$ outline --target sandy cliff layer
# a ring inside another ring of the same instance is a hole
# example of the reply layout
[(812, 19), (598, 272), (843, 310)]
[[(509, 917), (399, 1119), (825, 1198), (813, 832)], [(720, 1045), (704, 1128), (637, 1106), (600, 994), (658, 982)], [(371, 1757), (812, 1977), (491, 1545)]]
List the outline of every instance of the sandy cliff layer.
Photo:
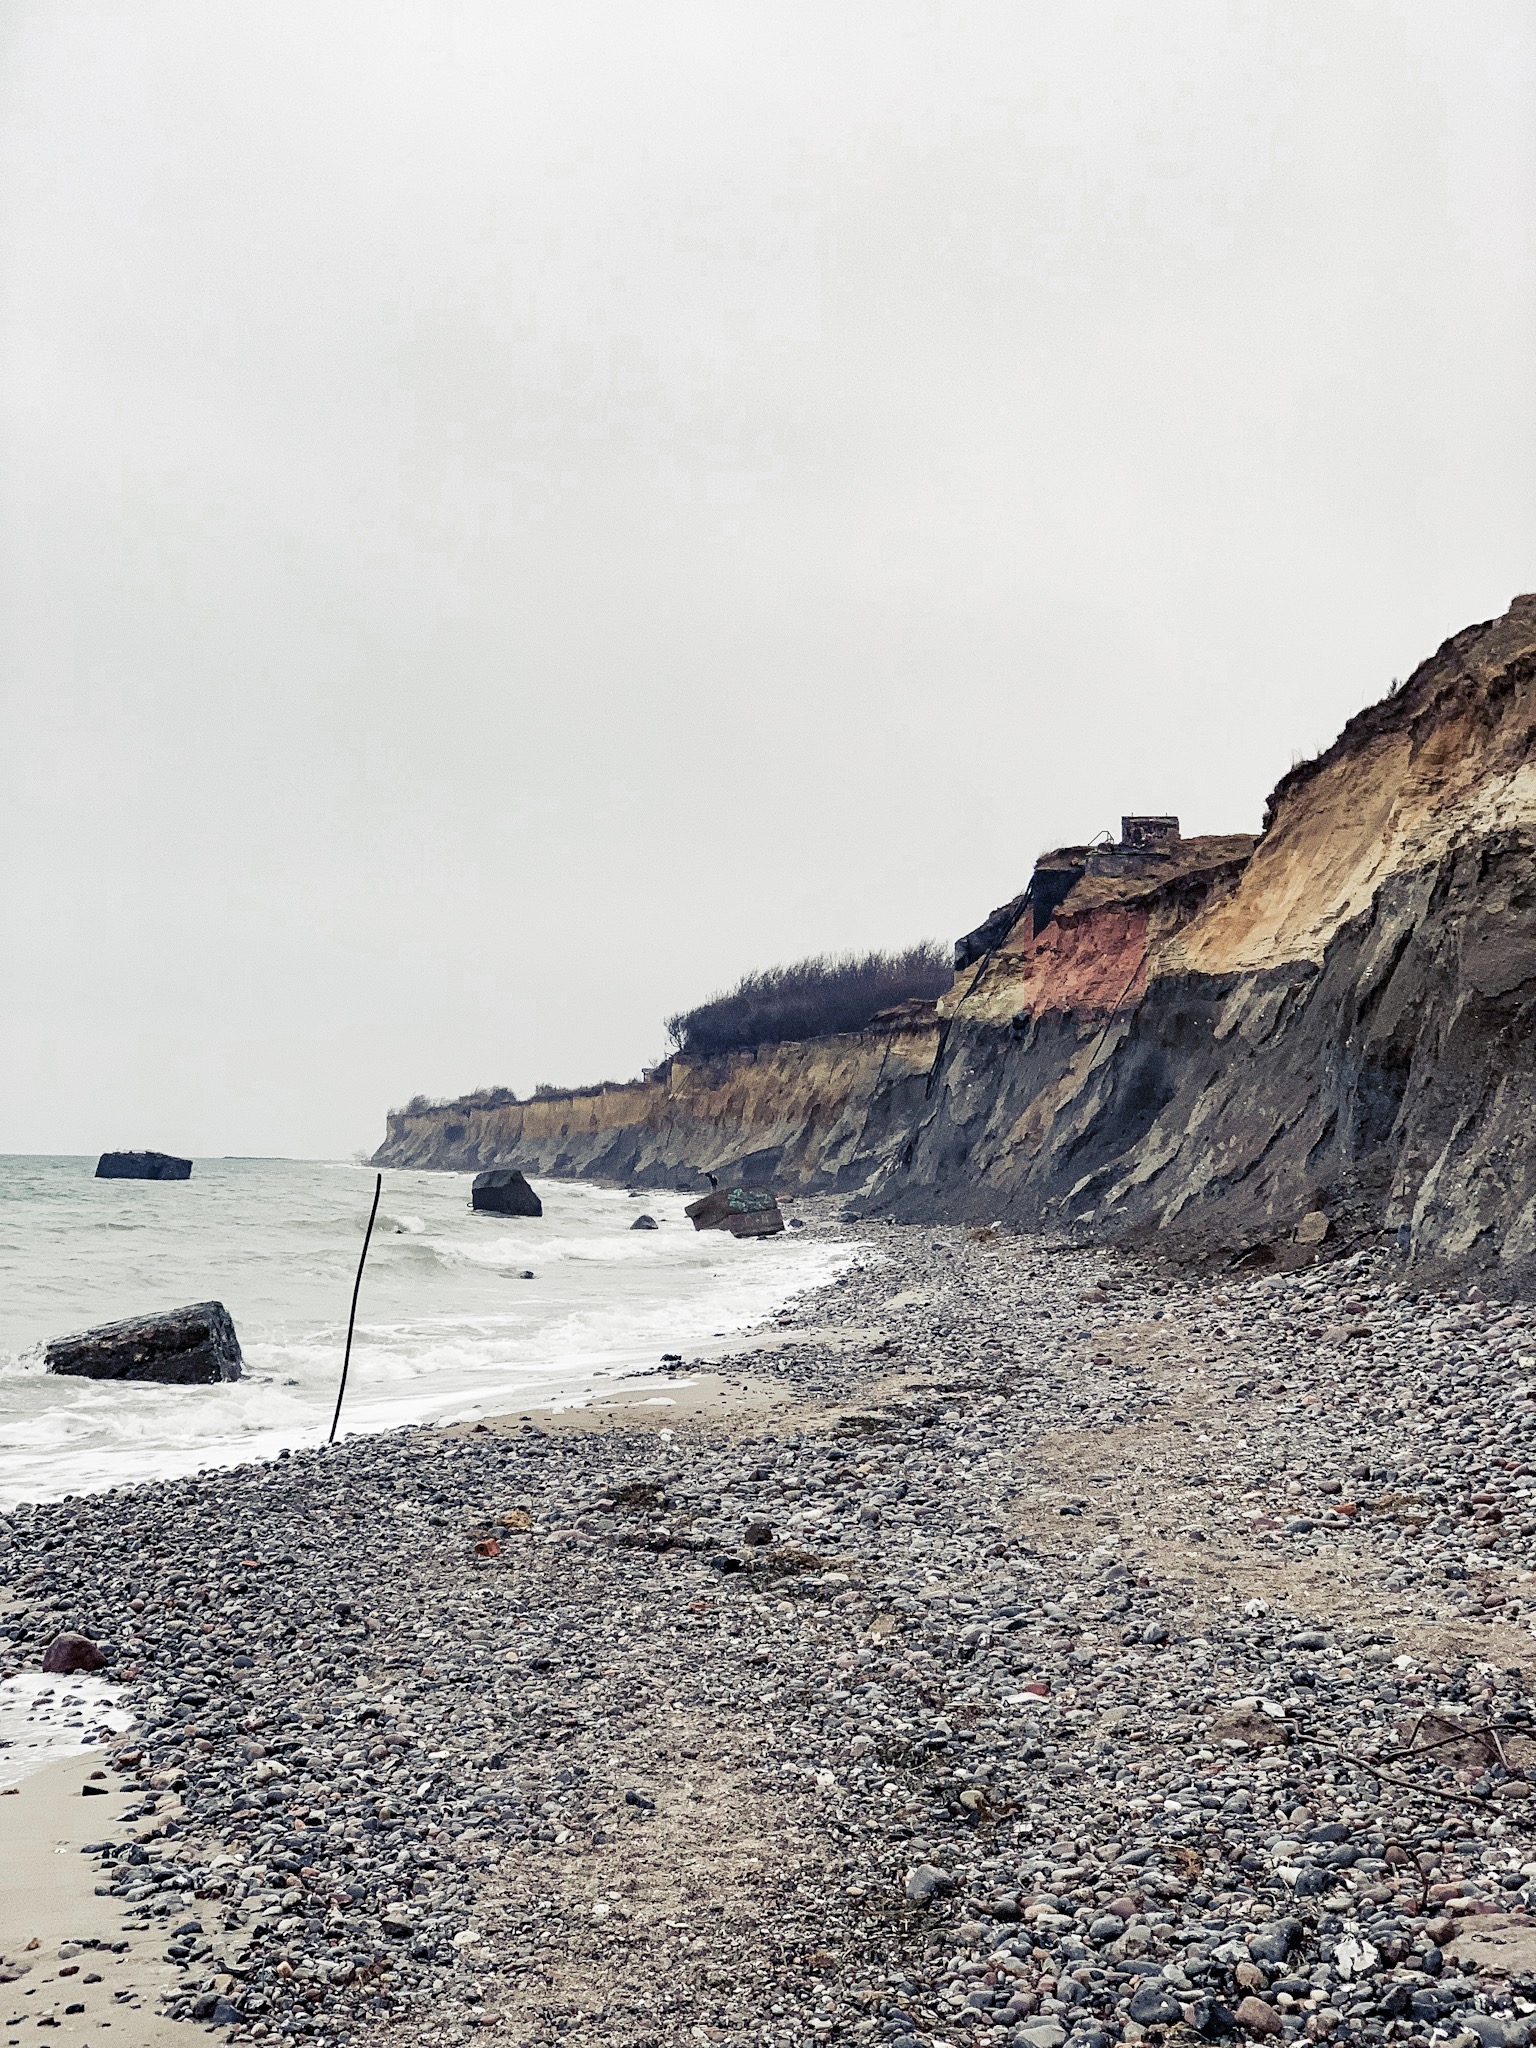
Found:
[(378, 1164), (457, 1169), (513, 1163), (532, 1173), (612, 1179), (640, 1186), (703, 1186), (705, 1173), (734, 1174), (804, 1192), (860, 1189), (910, 1132), (921, 1105), (937, 1051), (939, 1028), (932, 1005), (910, 1005), (864, 1032), (693, 1062), (675, 1058), (651, 1080), (512, 1102), (470, 1096), (443, 1107), (392, 1113)]
[(381, 1163), (449, 1166), (517, 1163), (535, 1172), (603, 1174), (649, 1184), (742, 1169), (791, 1188), (861, 1190), (861, 1207), (906, 1218), (976, 1217), (1109, 1234), (1173, 1233), (1232, 1254), (1286, 1236), (1305, 1211), (1321, 1207), (1344, 1224), (1392, 1229), (1424, 1266), (1493, 1271), (1511, 1284), (1536, 1285), (1536, 1182), (1530, 1136), (1536, 1097), (1536, 597), (1522, 597), (1502, 619), (1457, 634), (1394, 695), (1357, 716), (1325, 755), (1289, 773), (1272, 797), (1263, 837), (1195, 838), (1163, 853), (1068, 847), (1043, 858), (1029, 887), (961, 942), (955, 987), (936, 1007), (850, 1036), (671, 1068), (651, 1082), (498, 1107), (476, 1099), (392, 1121)]

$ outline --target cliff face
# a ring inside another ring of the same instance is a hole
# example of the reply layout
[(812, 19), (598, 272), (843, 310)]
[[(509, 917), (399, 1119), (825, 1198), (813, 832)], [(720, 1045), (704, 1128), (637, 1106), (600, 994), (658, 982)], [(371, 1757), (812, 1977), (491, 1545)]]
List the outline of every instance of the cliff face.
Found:
[[(873, 1205), (900, 1215), (1000, 1215), (1031, 1224), (1073, 1223), (1106, 1232), (1185, 1232), (1234, 1248), (1283, 1235), (1311, 1207), (1394, 1228), (1422, 1264), (1486, 1269), (1527, 1285), (1536, 1278), (1536, 1158), (1527, 1137), (1536, 1098), (1531, 1029), (1536, 972), (1536, 598), (1521, 598), (1503, 619), (1456, 635), (1393, 696), (1356, 717), (1330, 750), (1280, 783), (1257, 851), (1188, 918), (1148, 926), (1144, 958), (1126, 996), (1106, 1006), (1098, 995), (1132, 959), (1121, 920), (1101, 919), (1105, 973), (1076, 964), (1093, 940), (1067, 934), (1088, 912), (1087, 880), (1063, 900), (1061, 970), (1030, 979), (1041, 949), (1006, 939), (972, 988), (958, 987), (922, 1118), (871, 1196)], [(1022, 999), (1006, 1028), (998, 1015), (1017, 992)]]
[(455, 1166), (515, 1163), (533, 1172), (595, 1174), (653, 1185), (742, 1170), (789, 1190), (856, 1189), (865, 1210), (912, 1218), (996, 1218), (1102, 1234), (1181, 1236), (1229, 1253), (1286, 1236), (1305, 1211), (1320, 1207), (1343, 1223), (1393, 1229), (1425, 1269), (1485, 1270), (1509, 1284), (1536, 1286), (1536, 851), (1536, 597), (1520, 598), (1504, 618), (1457, 634), (1392, 697), (1358, 715), (1326, 754), (1287, 775), (1273, 794), (1263, 836), (1196, 839), (1151, 852), (1069, 847), (1042, 859), (1028, 888), (959, 944), (956, 986), (940, 1002), (853, 1035), (672, 1068), (651, 1082), (498, 1107), (465, 1102), (392, 1121), (380, 1163)]
[(461, 1169), (513, 1163), (532, 1173), (620, 1180), (637, 1186), (703, 1186), (705, 1172), (745, 1177), (803, 1193), (859, 1189), (907, 1136), (920, 1109), (936, 1053), (939, 1029), (932, 1004), (911, 1004), (860, 1033), (776, 1046), (699, 1062), (675, 1059), (652, 1080), (507, 1103), (470, 1097), (419, 1112), (393, 1112), (376, 1164)]

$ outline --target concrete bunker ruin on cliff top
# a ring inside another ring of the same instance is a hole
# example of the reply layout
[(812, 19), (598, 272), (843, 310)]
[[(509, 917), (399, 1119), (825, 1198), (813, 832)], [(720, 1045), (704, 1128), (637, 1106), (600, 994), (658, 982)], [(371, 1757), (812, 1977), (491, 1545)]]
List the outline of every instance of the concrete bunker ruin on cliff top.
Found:
[(1032, 935), (1038, 937), (1075, 885), (1086, 876), (1118, 875), (1148, 869), (1176, 854), (1182, 845), (1179, 817), (1169, 814), (1122, 815), (1120, 841), (1063, 848), (1041, 856), (1024, 891), (991, 913), (982, 924), (955, 942), (954, 968), (957, 973), (1001, 944), (1027, 910), (1031, 917)]
[(1144, 852), (1176, 847), (1180, 841), (1179, 817), (1171, 815), (1134, 815), (1122, 817), (1119, 851)]

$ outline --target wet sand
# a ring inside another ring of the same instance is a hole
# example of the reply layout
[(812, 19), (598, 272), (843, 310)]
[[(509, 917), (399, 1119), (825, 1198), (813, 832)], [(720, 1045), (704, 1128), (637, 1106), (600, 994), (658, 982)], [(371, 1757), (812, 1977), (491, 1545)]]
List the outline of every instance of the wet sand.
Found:
[(175, 1970), (162, 1959), (163, 1943), (123, 1934), (120, 1901), (95, 1895), (95, 1863), (80, 1853), (82, 1845), (108, 1836), (129, 1840), (138, 1832), (121, 1821), (130, 1796), (115, 1784), (107, 1797), (83, 1796), (82, 1787), (103, 1769), (101, 1756), (63, 1759), (30, 1776), (0, 1801), (0, 1977), (25, 1970), (0, 1986), (0, 2042), (23, 2045), (39, 2038), (38, 2028), (51, 2018), (59, 2022), (45, 2034), (65, 2048), (161, 2048), (185, 2035), (185, 2030), (160, 2015), (159, 1995), (175, 1982)]

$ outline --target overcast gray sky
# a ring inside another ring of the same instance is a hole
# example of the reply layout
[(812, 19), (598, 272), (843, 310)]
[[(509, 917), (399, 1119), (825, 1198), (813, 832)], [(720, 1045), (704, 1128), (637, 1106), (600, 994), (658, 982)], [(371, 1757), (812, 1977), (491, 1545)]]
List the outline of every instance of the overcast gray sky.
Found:
[(11, 0), (0, 22), (0, 628), (6, 685), (0, 1150), (349, 1153), (409, 1094), (628, 1075), (663, 1048), (662, 1016), (756, 966), (818, 950), (954, 936), (1021, 885), (1038, 850), (1112, 825), (1124, 808), (1177, 810), (1189, 831), (1256, 828), (1269, 785), (1446, 636), (1536, 584), (1536, 20), (1525, 0), (1248, 0), (542, 4)]

